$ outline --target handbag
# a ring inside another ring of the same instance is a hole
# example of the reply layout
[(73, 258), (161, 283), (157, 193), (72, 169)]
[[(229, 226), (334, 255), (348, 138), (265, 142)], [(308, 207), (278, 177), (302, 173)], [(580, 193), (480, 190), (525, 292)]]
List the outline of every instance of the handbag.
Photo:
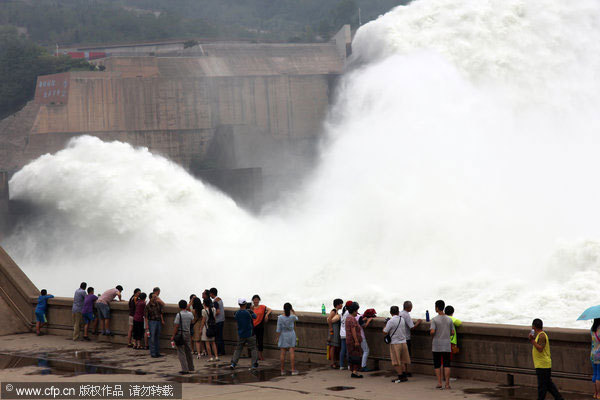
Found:
[(458, 354), (460, 350), (459, 351), (459, 347), (456, 344), (452, 343), (451, 344), (451, 353), (454, 355)]
[(211, 310), (208, 311), (208, 316), (206, 326), (206, 335), (208, 338), (212, 338), (216, 337), (216, 320)]
[(182, 322), (182, 319), (180, 311), (178, 314), (180, 319), (180, 323), (178, 328), (178, 332), (174, 335), (173, 342), (174, 340), (175, 345), (180, 346), (184, 344), (185, 342), (183, 335), (182, 328), (181, 328), (183, 320)]
[(594, 364), (600, 364), (600, 336), (599, 338), (597, 332), (593, 332), (596, 338), (598, 344), (592, 348), (591, 361)]
[(392, 337), (396, 332), (402, 322), (402, 318), (400, 316), (399, 319), (399, 323), (398, 323), (396, 328), (392, 334), (386, 334), (386, 336), (384, 338), (384, 342), (387, 344), (391, 344), (392, 340)]

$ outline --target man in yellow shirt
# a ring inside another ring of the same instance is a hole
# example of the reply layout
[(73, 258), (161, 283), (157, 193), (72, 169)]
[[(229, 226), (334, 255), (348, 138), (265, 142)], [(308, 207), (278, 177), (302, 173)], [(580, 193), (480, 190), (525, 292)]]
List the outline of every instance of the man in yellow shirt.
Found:
[(536, 371), (538, 386), (538, 400), (544, 400), (548, 391), (557, 400), (563, 400), (563, 398), (556, 387), (551, 378), (551, 368), (552, 364), (551, 359), (549, 338), (543, 330), (543, 323), (541, 319), (534, 319), (532, 325), (532, 331), (529, 335), (529, 341), (533, 344), (532, 353), (532, 357)]

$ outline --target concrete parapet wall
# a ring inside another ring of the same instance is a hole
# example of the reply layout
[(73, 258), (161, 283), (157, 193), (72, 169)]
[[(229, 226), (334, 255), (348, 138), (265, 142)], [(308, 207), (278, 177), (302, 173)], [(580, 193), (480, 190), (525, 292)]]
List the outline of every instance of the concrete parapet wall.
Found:
[[(536, 382), (531, 356), (531, 344), (526, 340), (530, 327), (491, 324), (465, 323), (459, 330), (460, 354), (453, 359), (453, 376), (503, 383), (512, 381), (517, 385), (533, 386)], [(562, 390), (587, 390), (591, 376), (589, 357), (590, 340), (588, 331), (583, 330), (549, 328), (547, 332), (550, 339), (553, 364), (553, 377)], [(316, 313), (297, 312), (299, 319), (296, 330), (299, 341), (298, 358), (318, 363), (327, 363), (325, 354), (327, 333), (326, 317)], [(428, 323), (423, 323), (413, 334), (412, 371), (427, 374), (433, 374), (431, 356), (431, 342)], [(370, 349), (370, 362), (374, 367), (391, 369), (388, 345), (383, 342), (384, 319), (378, 318), (371, 324), (366, 333)], [(49, 301), (48, 317), (50, 333), (68, 335), (72, 331), (71, 320), (72, 299), (56, 298)], [(116, 336), (110, 339), (102, 337), (98, 340), (109, 340), (119, 343), (125, 343), (128, 326), (128, 309), (126, 301), (111, 303), (112, 314), (111, 327)], [(266, 327), (265, 336), (265, 351), (267, 356), (277, 356), (276, 332), (276, 320), (281, 311), (274, 311)], [(226, 308), (225, 340), (230, 350), (237, 340), (236, 325), (233, 316), (237, 308)], [(169, 347), (169, 338), (173, 330), (173, 321), (178, 309), (175, 305), (167, 305), (161, 346)], [(36, 300), (32, 297), (31, 304), (32, 309)]]
[[(453, 361), (453, 376), (503, 383), (512, 382), (517, 385), (535, 385), (536, 379), (531, 358), (532, 347), (527, 338), (530, 328), (522, 326), (470, 323), (464, 323), (458, 330), (460, 351)], [(588, 330), (549, 328), (547, 332), (549, 336), (553, 363), (553, 377), (561, 390), (588, 391), (591, 378), (591, 366), (589, 361), (590, 335)], [(5, 323), (0, 328), (0, 334), (12, 333), (26, 330), (34, 322), (34, 310), (37, 299), (37, 289), (5, 252), (0, 248), (0, 316)], [(296, 330), (299, 339), (298, 358), (326, 364), (325, 352), (328, 330), (325, 316), (316, 313), (298, 312), (299, 321)], [(412, 335), (412, 372), (433, 374), (431, 358), (431, 342), (428, 323), (423, 323)], [(72, 330), (72, 298), (55, 298), (48, 301), (49, 334), (70, 335)], [(366, 331), (370, 352), (370, 363), (379, 368), (391, 368), (388, 346), (384, 343), (382, 330), (385, 322), (382, 318), (376, 318)], [(128, 306), (126, 301), (111, 303), (112, 316), (111, 329), (116, 335), (111, 338), (100, 336), (98, 340), (125, 344), (128, 327)], [(265, 329), (265, 354), (274, 357), (277, 353), (276, 332), (276, 320), (281, 311), (274, 311)], [(173, 321), (178, 309), (176, 305), (170, 304), (165, 307), (165, 323), (160, 344), (165, 348), (169, 346), (169, 338), (173, 331)], [(237, 308), (227, 308), (224, 336), (230, 352), (237, 339), (236, 325), (233, 316)], [(15, 328), (6, 329), (7, 324), (16, 324)], [(8, 314), (12, 315), (8, 320), (3, 317)]]
[(0, 247), (0, 335), (24, 332), (30, 331), (34, 317), (34, 308), (31, 307), (31, 299), (36, 298), (39, 294), (38, 290), (35, 286), (4, 250)]

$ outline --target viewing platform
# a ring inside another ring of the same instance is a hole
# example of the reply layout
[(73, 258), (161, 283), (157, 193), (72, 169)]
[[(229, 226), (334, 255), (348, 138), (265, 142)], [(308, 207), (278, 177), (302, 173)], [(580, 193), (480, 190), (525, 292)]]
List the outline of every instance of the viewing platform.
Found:
[[(74, 342), (65, 336), (47, 335), (39, 337), (29, 333), (0, 336), (0, 373), (3, 381), (70, 382), (182, 382), (183, 399), (210, 399), (235, 400), (243, 398), (264, 399), (329, 399), (334, 398), (357, 399), (440, 399), (457, 398), (478, 399), (501, 398), (528, 399), (535, 398), (535, 389), (528, 387), (508, 387), (479, 381), (460, 379), (451, 382), (452, 390), (435, 390), (435, 379), (430, 376), (415, 374), (407, 383), (395, 384), (390, 381), (396, 375), (388, 369), (365, 373), (363, 379), (351, 379), (349, 371), (334, 370), (322, 364), (302, 362), (298, 364), (300, 376), (280, 375), (278, 360), (270, 358), (260, 363), (259, 369), (254, 373), (249, 371), (250, 360), (244, 357), (235, 371), (229, 369), (230, 354), (217, 363), (208, 363), (205, 358), (195, 360), (196, 373), (184, 376), (177, 375), (179, 364), (175, 351), (166, 348), (162, 351), (166, 356), (159, 359), (151, 359), (148, 351), (134, 350), (123, 345), (116, 345), (104, 338), (87, 342)], [(563, 393), (566, 399), (574, 400), (585, 399), (591, 396), (574, 393)]]
[[(280, 376), (276, 335), (276, 318), (282, 311), (274, 311), (265, 325), (265, 358), (255, 375), (248, 371), (250, 359), (242, 359), (236, 371), (229, 370), (230, 357), (237, 338), (236, 324), (233, 315), (237, 308), (226, 308), (224, 338), (228, 355), (215, 364), (195, 359), (196, 374), (178, 376), (179, 367), (177, 358), (170, 346), (174, 318), (178, 310), (177, 306), (168, 303), (163, 310), (165, 322), (161, 337), (161, 351), (167, 357), (151, 359), (148, 351), (127, 348), (128, 307), (125, 301), (111, 303), (111, 326), (114, 336), (92, 336), (92, 342), (72, 341), (72, 299), (60, 297), (48, 300), (48, 325), (43, 331), (46, 335), (38, 337), (31, 333), (38, 290), (11, 258), (0, 247), (0, 338), (0, 364), (3, 380), (64, 380), (99, 381), (176, 380), (184, 383), (184, 398), (205, 398), (236, 399), (252, 392), (253, 398), (311, 398), (331, 397), (380, 399), (437, 398), (459, 397), (464, 398), (534, 398), (536, 377), (531, 358), (531, 344), (526, 340), (530, 327), (492, 324), (463, 323), (458, 332), (460, 352), (452, 361), (452, 391), (436, 390), (433, 374), (429, 323), (424, 323), (412, 332), (412, 363), (409, 370), (415, 375), (408, 383), (394, 384), (388, 346), (383, 341), (384, 318), (376, 318), (365, 331), (370, 350), (368, 366), (376, 372), (366, 373), (364, 379), (350, 379), (350, 372), (330, 369), (326, 356), (327, 325), (325, 316), (317, 313), (298, 312), (296, 358), (301, 375), (297, 376)], [(590, 339), (588, 330), (548, 328), (552, 349), (553, 379), (568, 400), (591, 397), (571, 392), (589, 393), (591, 386), (591, 366), (589, 360)]]

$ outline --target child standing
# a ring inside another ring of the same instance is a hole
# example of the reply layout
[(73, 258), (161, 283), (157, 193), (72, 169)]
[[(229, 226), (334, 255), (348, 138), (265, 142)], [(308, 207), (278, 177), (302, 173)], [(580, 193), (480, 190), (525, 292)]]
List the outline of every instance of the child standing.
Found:
[(97, 320), (95, 317), (93, 308), (95, 303), (98, 298), (94, 293), (94, 288), (90, 286), (87, 290), (87, 296), (85, 297), (82, 309), (82, 315), (84, 322), (84, 333), (83, 340), (90, 341), (88, 334), (89, 326), (93, 321), (94, 331), (98, 330), (97, 329)]
[(47, 300), (55, 297), (52, 295), (48, 295), (46, 289), (42, 289), (38, 298), (38, 302), (35, 310), (36, 322), (36, 334), (40, 337), (41, 333), (40, 329), (47, 323), (46, 313), (47, 309)]

